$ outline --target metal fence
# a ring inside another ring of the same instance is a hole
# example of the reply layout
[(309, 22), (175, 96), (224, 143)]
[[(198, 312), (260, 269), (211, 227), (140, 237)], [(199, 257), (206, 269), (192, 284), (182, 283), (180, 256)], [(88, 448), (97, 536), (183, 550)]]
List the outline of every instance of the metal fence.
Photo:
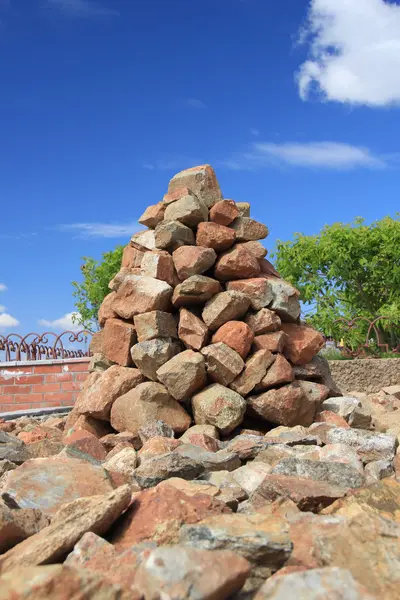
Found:
[[(343, 353), (355, 358), (358, 357), (379, 356), (385, 353), (399, 354), (400, 359), (400, 323), (387, 316), (379, 316), (371, 320), (362, 316), (348, 320), (342, 317), (333, 323), (340, 329), (340, 334), (344, 339)], [(354, 337), (353, 344), (351, 338)]]
[(92, 334), (88, 331), (83, 330), (78, 332), (66, 331), (59, 334), (53, 332), (37, 333), (30, 333), (24, 336), (14, 333), (4, 336), (0, 335), (0, 362), (19, 361), (25, 361), (78, 358), (90, 356), (89, 344)]

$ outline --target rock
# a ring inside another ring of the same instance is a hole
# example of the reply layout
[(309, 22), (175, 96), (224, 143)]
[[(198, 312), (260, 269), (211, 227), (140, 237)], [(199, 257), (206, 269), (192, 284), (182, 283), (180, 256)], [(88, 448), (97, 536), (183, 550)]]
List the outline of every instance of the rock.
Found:
[(172, 287), (164, 281), (150, 277), (136, 276), (131, 275), (127, 277), (118, 290), (112, 306), (115, 312), (123, 319), (130, 320), (136, 315), (157, 310), (162, 311), (168, 311), (170, 304), (173, 291)]
[(179, 343), (171, 338), (157, 338), (136, 344), (131, 350), (132, 360), (144, 377), (157, 382), (157, 370), (161, 367), (175, 356), (180, 353), (181, 347)]
[(268, 229), (265, 225), (254, 220), (248, 217), (238, 217), (232, 222), (231, 226), (236, 233), (236, 237), (238, 241), (246, 242), (247, 241), (254, 241), (263, 239), (267, 237), (269, 233)]
[(180, 188), (186, 187), (201, 200), (209, 208), (222, 199), (221, 191), (214, 171), (210, 165), (204, 165), (184, 170), (180, 172), (171, 179), (168, 189), (168, 194), (172, 194)]
[(193, 306), (205, 304), (209, 300), (221, 292), (221, 286), (219, 282), (211, 278), (200, 275), (194, 275), (175, 287), (172, 299), (172, 303), (175, 308), (179, 308), (185, 306)]
[(113, 428), (120, 432), (129, 431), (133, 433), (137, 433), (141, 427), (150, 421), (161, 420), (170, 425), (173, 430), (178, 433), (185, 431), (190, 425), (190, 417), (178, 402), (171, 397), (165, 387), (157, 383), (147, 382), (139, 385), (138, 387), (124, 395), (119, 397), (114, 404), (111, 411), (111, 424)]
[(64, 435), (70, 435), (74, 431), (81, 430), (86, 431), (93, 435), (99, 439), (105, 436), (111, 432), (111, 428), (107, 422), (98, 420), (94, 418), (87, 415), (79, 415), (73, 427), (69, 430), (65, 429)]
[(269, 277), (268, 280), (271, 286), (273, 297), (273, 301), (269, 308), (275, 311), (283, 321), (288, 321), (290, 322), (295, 321), (299, 318), (301, 310), (299, 299), (299, 292), (292, 286), (288, 283), (280, 279), (273, 277)]
[(255, 311), (261, 310), (267, 306), (272, 302), (272, 293), (269, 281), (263, 278), (253, 278), (249, 279), (239, 280), (226, 283), (227, 290), (232, 290), (241, 292), (245, 294), (250, 298), (251, 306)]
[(24, 442), (15, 437), (10, 435), (4, 431), (0, 431), (0, 460), (7, 460), (12, 462), (19, 465), (30, 458), (28, 449)]
[(115, 472), (123, 474), (127, 477), (127, 483), (131, 481), (134, 475), (134, 471), (137, 465), (137, 456), (136, 451), (132, 448), (127, 447), (122, 450), (110, 458), (109, 458), (103, 463), (103, 467), (109, 472)]
[(155, 244), (157, 249), (165, 249), (172, 251), (184, 245), (195, 245), (195, 237), (192, 230), (178, 221), (164, 221), (158, 225), (155, 230)]
[(113, 485), (105, 470), (95, 460), (92, 464), (86, 460), (72, 459), (61, 455), (47, 458), (39, 458), (30, 460), (7, 474), (2, 490), (2, 498), (7, 505), (14, 508), (33, 508), (41, 510), (45, 515), (52, 515), (65, 503), (76, 499), (101, 493), (106, 494), (113, 490)]
[(22, 441), (26, 444), (30, 445), (32, 443), (45, 439), (61, 439), (62, 433), (57, 429), (43, 425), (38, 425), (36, 426), (28, 427), (17, 434), (17, 438)]
[(178, 400), (182, 400), (189, 398), (206, 384), (206, 373), (204, 357), (199, 353), (187, 349), (171, 359), (157, 370), (157, 377), (160, 382), (164, 384), (171, 396)]
[(205, 424), (214, 425), (221, 433), (226, 434), (230, 433), (242, 422), (246, 408), (246, 403), (242, 396), (231, 390), (219, 384), (212, 384), (197, 394), (192, 399), (192, 406), (194, 417), (196, 424)]
[(178, 221), (191, 228), (195, 228), (200, 223), (208, 220), (208, 210), (206, 205), (200, 199), (193, 195), (188, 194), (169, 204), (166, 208), (164, 217), (165, 221)]
[(74, 546), (86, 532), (91, 531), (99, 535), (105, 534), (123, 511), (129, 506), (131, 499), (131, 492), (129, 486), (123, 486), (102, 496), (83, 497), (63, 505), (53, 517), (50, 525), (19, 544), (0, 557), (0, 570), (1, 574), (18, 567), (45, 564), (62, 561), (66, 554), (72, 550)]
[(202, 464), (185, 456), (178, 454), (179, 446), (177, 450), (160, 456), (156, 456), (145, 461), (136, 469), (134, 474), (135, 479), (142, 488), (146, 488), (153, 487), (170, 477), (178, 477), (189, 480), (197, 478), (205, 469)]
[(136, 450), (135, 449), (134, 447), (130, 442), (124, 441), (118, 444), (111, 450), (107, 453), (106, 457), (106, 461), (110, 460), (112, 458), (122, 451), (123, 450), (127, 448)]
[[(94, 353), (89, 364), (89, 373), (98, 372), (102, 373), (115, 363), (107, 359), (104, 354), (100, 353)], [(105, 331), (103, 329), (101, 332)]]
[(232, 475), (235, 480), (248, 495), (255, 491), (264, 479), (270, 472), (272, 468), (270, 465), (262, 462), (250, 462), (245, 465), (235, 470)]
[(239, 217), (250, 217), (250, 204), (247, 202), (236, 202), (236, 206), (239, 212)]
[(133, 235), (130, 241), (130, 243), (133, 247), (138, 249), (142, 251), (153, 250), (155, 247), (155, 240), (154, 231), (150, 230), (143, 230)]
[(164, 281), (173, 287), (174, 287), (177, 282), (177, 278), (173, 260), (170, 254), (167, 251), (159, 250), (145, 253), (141, 262), (140, 275)]
[(132, 324), (117, 319), (111, 318), (106, 321), (103, 332), (103, 345), (104, 353), (107, 359), (122, 366), (130, 366), (132, 363), (130, 352), (131, 347), (136, 343), (137, 339), (135, 328)]
[(43, 515), (40, 510), (32, 509), (12, 510), (0, 502), (0, 555), (23, 540), (38, 532), (49, 524), (49, 519)]
[(222, 252), (229, 249), (235, 242), (236, 236), (235, 232), (231, 228), (223, 226), (224, 225), (211, 222), (204, 222), (199, 224), (196, 236), (196, 242), (197, 246), (205, 247), (213, 249), (217, 252)]
[(187, 443), (204, 449), (210, 452), (216, 452), (220, 450), (219, 442), (213, 437), (200, 433), (191, 433), (187, 439)]
[(245, 321), (250, 327), (253, 331), (256, 336), (279, 330), (281, 326), (281, 320), (278, 315), (274, 312), (266, 308), (263, 308), (254, 314), (247, 315)]
[(139, 453), (139, 457), (141, 462), (145, 460), (171, 452), (181, 445), (181, 440), (177, 440), (172, 438), (160, 437), (153, 437), (144, 443)]
[(248, 242), (243, 242), (237, 245), (243, 247), (248, 251), (252, 253), (257, 259), (257, 260), (261, 260), (266, 256), (268, 252), (266, 248), (263, 246), (261, 242), (257, 241), (246, 241)]
[(208, 329), (204, 322), (194, 314), (187, 309), (181, 308), (179, 312), (179, 318), (178, 335), (180, 339), (188, 349), (199, 351), (206, 345), (208, 337)]
[(258, 262), (254, 255), (241, 246), (234, 246), (234, 247), (220, 255), (215, 267), (215, 275), (218, 279), (223, 281), (232, 280), (237, 280), (256, 277), (260, 272), (260, 267)]
[(236, 204), (233, 200), (221, 200), (215, 204), (210, 210), (209, 216), (211, 221), (218, 224), (223, 226), (227, 226), (231, 224), (239, 215), (239, 211)]
[(297, 598), (307, 598), (307, 600), (321, 600), (324, 598), (341, 598), (344, 600), (374, 600), (367, 590), (354, 579), (349, 570), (332, 567), (328, 567), (320, 569), (313, 569), (300, 572), (291, 573), (279, 576), (279, 571), (275, 576), (264, 583), (255, 596), (255, 600), (285, 600), (290, 597)]
[(315, 435), (311, 434), (310, 430), (300, 424), (293, 427), (284, 427), (286, 426), (276, 427), (267, 433), (263, 439), (270, 444), (276, 443), (281, 444), (286, 444), (290, 446), (303, 445), (301, 446), (310, 445), (321, 445), (321, 440)]
[(204, 357), (208, 376), (214, 382), (227, 386), (231, 383), (244, 368), (244, 363), (240, 355), (222, 341), (218, 343), (215, 343), (202, 349), (201, 352)]
[(394, 385), (392, 386), (383, 387), (382, 390), (385, 394), (386, 394), (394, 396), (398, 399), (400, 400), (400, 385)]
[(364, 429), (369, 429), (372, 421), (372, 415), (369, 408), (361, 406), (356, 408), (351, 419), (350, 423), (351, 427), (355, 428)]
[(9, 459), (5, 459), (0, 461), (0, 479), (6, 473), (16, 468), (17, 466), (16, 464), (8, 460)]
[(253, 510), (257, 510), (280, 498), (288, 498), (294, 502), (302, 512), (318, 512), (338, 499), (344, 496), (346, 492), (343, 488), (331, 485), (324, 481), (315, 481), (311, 479), (294, 476), (290, 476), (274, 474), (268, 474), (262, 481), (251, 496), (249, 501)]
[(276, 270), (270, 261), (264, 258), (260, 260), (259, 259), (259, 263), (261, 268), (261, 273), (268, 278), (272, 277), (276, 278), (281, 279), (280, 275)]
[(192, 496), (186, 494), (173, 485), (166, 482), (152, 489), (145, 490), (137, 495), (132, 505), (115, 526), (109, 537), (118, 552), (136, 544), (147, 541), (153, 541), (159, 544), (168, 544), (177, 542), (179, 538), (179, 533), (183, 524), (193, 524), (209, 516), (232, 512), (224, 503), (206, 493)]
[(132, 245), (128, 245), (124, 248), (123, 252), (121, 264), (121, 270), (126, 269), (131, 270), (129, 269), (140, 268), (142, 260), (145, 254), (145, 252), (131, 246)]
[(349, 397), (331, 397), (322, 403), (321, 409), (332, 412), (344, 418), (346, 422), (351, 424), (352, 419), (356, 409), (361, 406), (361, 402), (357, 398)]
[(241, 461), (247, 461), (256, 457), (261, 452), (269, 446), (265, 441), (263, 436), (257, 436), (250, 434), (246, 435), (242, 434), (237, 436), (228, 442), (225, 448), (228, 451), (238, 455)]
[(203, 475), (204, 480), (216, 487), (220, 490), (220, 494), (217, 497), (231, 498), (239, 502), (247, 499), (247, 494), (236, 481), (233, 476), (234, 472), (222, 471), (215, 471)]
[(255, 336), (254, 341), (254, 349), (255, 351), (264, 349), (274, 353), (281, 353), (283, 352), (289, 336), (282, 331), (273, 332)]
[(199, 275), (209, 270), (215, 262), (217, 257), (216, 253), (212, 248), (199, 246), (183, 246), (174, 251), (172, 256), (177, 274), (180, 280), (183, 281), (194, 275)]
[(153, 311), (133, 317), (139, 343), (151, 340), (157, 338), (171, 338), (175, 339), (178, 337), (177, 332), (177, 324), (172, 314), (160, 311)]
[(150, 439), (155, 437), (159, 437), (174, 438), (174, 431), (168, 424), (161, 420), (155, 420), (153, 421), (149, 421), (146, 423), (139, 429), (138, 434), (143, 444)]
[(343, 429), (335, 427), (326, 432), (324, 439), (325, 443), (339, 443), (346, 444), (356, 449), (358, 454), (365, 464), (372, 461), (385, 459), (392, 460), (394, 457), (398, 443), (395, 437), (385, 434), (352, 429)]
[(195, 196), (195, 194), (186, 186), (182, 186), (184, 187), (178, 187), (171, 192), (164, 195), (163, 199), (163, 203), (166, 207), (167, 206), (172, 203), (175, 202), (181, 198), (188, 195)]
[(116, 434), (114, 433), (107, 435), (100, 439), (100, 441), (103, 445), (108, 453), (110, 452), (122, 443), (128, 444), (136, 450), (140, 449), (142, 444), (138, 435), (127, 431)]
[(231, 389), (243, 396), (247, 396), (264, 378), (267, 372), (267, 370), (274, 361), (274, 356), (267, 350), (259, 350), (247, 360), (244, 370), (230, 385)]
[(122, 395), (133, 389), (143, 381), (143, 377), (139, 370), (116, 365), (111, 367), (102, 374), (92, 373), (87, 380), (83, 389), (77, 399), (74, 410), (81, 414), (85, 414), (93, 417), (97, 419), (108, 421), (111, 408), (115, 400)]
[(100, 327), (104, 327), (106, 320), (110, 318), (114, 318), (118, 316), (113, 307), (117, 296), (116, 292), (112, 292), (106, 296), (100, 306), (98, 313), (98, 320)]
[(232, 550), (250, 562), (253, 568), (252, 576), (264, 574), (264, 579), (283, 565), (291, 554), (292, 545), (283, 520), (258, 514), (249, 515), (243, 514), (229, 514), (209, 517), (194, 524), (187, 524), (182, 527), (179, 541), (184, 545), (206, 550)]
[(294, 383), (282, 387), (278, 389), (273, 389), (257, 396), (252, 396), (248, 398), (248, 407), (251, 414), (262, 418), (272, 423), (279, 425), (291, 426), (300, 425), (309, 426), (313, 422), (315, 411), (315, 403), (310, 401), (298, 385)]
[(63, 441), (65, 445), (71, 446), (85, 453), (99, 461), (105, 460), (106, 452), (103, 446), (97, 438), (97, 437), (87, 431), (81, 430), (76, 430), (64, 437)]
[(200, 447), (200, 446), (189, 444), (182, 444), (174, 451), (181, 456), (192, 459), (196, 462), (201, 464), (206, 471), (233, 471), (241, 466), (241, 462), (237, 455), (223, 450), (219, 450), (216, 452), (211, 452)]
[(181, 436), (180, 440), (184, 443), (191, 443), (190, 439), (192, 435), (202, 434), (215, 439), (215, 440), (219, 440), (219, 433), (216, 427), (212, 425), (204, 424), (196, 425), (191, 427)]
[(93, 533), (89, 532), (84, 534), (80, 541), (76, 544), (73, 550), (64, 561), (64, 565), (78, 569), (83, 569), (88, 572), (101, 576), (107, 579), (110, 583), (118, 585), (130, 593), (130, 598), (137, 598), (132, 589), (138, 567), (144, 558), (156, 547), (155, 543), (149, 542), (136, 545), (122, 552), (117, 552), (113, 545)]
[(325, 342), (323, 336), (318, 332), (310, 327), (288, 323), (282, 323), (282, 330), (288, 335), (288, 339), (286, 343), (284, 352), (286, 357), (294, 364), (307, 364), (319, 351), (323, 346)]
[(299, 381), (295, 383), (303, 390), (304, 395), (308, 397), (309, 401), (315, 403), (316, 408), (328, 397), (329, 393), (329, 388), (324, 385), (315, 382), (303, 381)]
[(390, 460), (384, 459), (386, 460), (381, 460), (373, 461), (367, 464), (365, 468), (365, 473), (366, 483), (373, 483), (380, 480), (394, 475), (394, 471), (393, 462)]
[(267, 390), (272, 387), (275, 387), (279, 385), (292, 382), (294, 378), (293, 370), (290, 364), (283, 355), (278, 353), (275, 360), (270, 367), (261, 381), (256, 387), (256, 392)]
[(333, 462), (344, 463), (350, 466), (364, 476), (364, 469), (363, 464), (358, 455), (355, 449), (344, 444), (329, 444), (319, 449), (319, 460), (327, 462)]
[(11, 599), (20, 600), (27, 598), (31, 600), (43, 600), (51, 596), (52, 600), (66, 600), (72, 598), (81, 598), (87, 600), (138, 600), (138, 597), (123, 591), (119, 585), (111, 585), (103, 577), (63, 565), (48, 565), (37, 567), (26, 567), (7, 573), (0, 577), (0, 596), (1, 600)]
[(160, 202), (156, 204), (148, 206), (146, 210), (138, 220), (139, 223), (143, 225), (152, 229), (155, 229), (156, 226), (164, 220), (164, 215), (166, 207), (164, 203)]
[(342, 428), (348, 428), (350, 427), (344, 418), (330, 411), (323, 410), (322, 412), (316, 414), (315, 418), (315, 422), (320, 423), (325, 423), (336, 426)]
[(294, 543), (294, 549), (288, 564), (305, 567), (308, 569), (328, 566), (348, 569), (359, 583), (365, 586), (373, 597), (391, 600), (398, 595), (400, 557), (398, 551), (400, 536), (400, 525), (375, 514), (360, 513), (348, 516), (324, 515), (298, 515), (290, 524), (290, 535)]
[(135, 580), (136, 588), (147, 598), (165, 597), (184, 600), (196, 600), (200, 598), (210, 600), (217, 598), (222, 600), (230, 598), (233, 594), (241, 589), (251, 571), (250, 563), (233, 552), (225, 551), (210, 552), (206, 550), (195, 549), (176, 546), (174, 547), (160, 547), (155, 550), (143, 561), (138, 570)]
[(277, 464), (273, 468), (271, 472), (273, 474), (284, 475), (292, 477), (306, 478), (315, 481), (321, 481), (340, 488), (347, 490), (360, 487), (364, 484), (365, 480), (364, 476), (350, 465), (340, 462), (331, 462), (307, 460), (295, 458), (284, 458)]
[(341, 391), (333, 379), (330, 371), (329, 362), (322, 355), (317, 355), (312, 359), (311, 364), (318, 369), (321, 375), (320, 378), (320, 382), (325, 385), (330, 389), (330, 396), (334, 396), (338, 397), (343, 395)]
[(56, 455), (60, 453), (63, 449), (64, 445), (62, 441), (53, 439), (45, 439), (33, 443), (28, 446), (29, 459), (36, 458), (44, 458)]
[(207, 302), (202, 314), (203, 320), (211, 331), (215, 331), (220, 327), (229, 321), (241, 318), (245, 315), (250, 305), (250, 299), (240, 292), (226, 291), (217, 294)]
[(216, 344), (220, 342), (224, 343), (238, 353), (242, 359), (245, 359), (250, 351), (254, 338), (254, 334), (248, 325), (241, 321), (229, 321), (221, 326), (212, 337), (213, 344)]
[[(117, 292), (120, 287), (127, 277), (131, 275), (140, 275), (140, 268), (134, 268), (130, 269), (125, 267), (120, 269), (120, 270), (110, 281), (108, 285), (109, 289), (113, 291)], [(134, 248), (131, 249), (135, 250)]]
[(211, 484), (204, 480), (198, 480), (188, 481), (177, 477), (173, 477), (159, 484), (160, 489), (164, 486), (170, 487), (174, 487), (186, 495), (191, 497), (196, 496), (199, 494), (204, 494), (214, 498), (220, 496), (220, 489), (216, 486)]

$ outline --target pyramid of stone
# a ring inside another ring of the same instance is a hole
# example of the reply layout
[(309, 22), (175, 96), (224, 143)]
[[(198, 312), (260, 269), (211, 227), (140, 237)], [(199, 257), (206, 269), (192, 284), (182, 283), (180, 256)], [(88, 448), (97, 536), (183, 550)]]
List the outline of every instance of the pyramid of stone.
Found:
[(164, 421), (178, 436), (194, 424), (215, 426), (223, 438), (246, 427), (266, 431), (278, 425), (291, 426), (312, 424), (321, 402), (336, 391), (323, 360), (317, 354), (324, 342), (323, 335), (300, 322), (299, 292), (281, 278), (266, 257), (267, 251), (261, 242), (268, 234), (267, 226), (250, 218), (250, 204), (223, 198), (215, 173), (211, 166), (205, 165), (183, 171), (174, 176), (162, 201), (149, 207), (138, 221), (148, 229), (135, 234), (124, 250), (120, 272), (110, 282), (111, 293), (106, 297), (99, 311), (100, 332), (95, 335), (92, 350), (101, 354), (100, 367), (95, 365), (73, 412), (109, 422), (115, 431), (137, 433), (141, 427), (155, 421)]

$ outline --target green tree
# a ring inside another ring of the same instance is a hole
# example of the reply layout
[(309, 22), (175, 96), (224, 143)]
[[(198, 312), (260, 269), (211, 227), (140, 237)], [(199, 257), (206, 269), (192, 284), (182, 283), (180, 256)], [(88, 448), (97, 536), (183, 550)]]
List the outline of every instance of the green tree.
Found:
[(84, 263), (81, 267), (83, 281), (79, 282), (75, 281), (72, 282), (74, 289), (73, 295), (76, 299), (75, 306), (80, 316), (76, 320), (85, 328), (91, 330), (98, 328), (97, 321), (97, 316), (98, 310), (105, 296), (111, 292), (108, 287), (109, 281), (119, 272), (121, 263), (123, 250), (123, 246), (118, 246), (113, 250), (103, 254), (100, 262), (90, 257), (83, 257)]
[(382, 315), (390, 317), (394, 322), (379, 321), (382, 337), (386, 337), (386, 341), (395, 342), (400, 329), (394, 323), (400, 324), (400, 215), (396, 214), (394, 218), (386, 217), (367, 226), (361, 217), (350, 224), (338, 223), (324, 227), (318, 235), (307, 236), (296, 232), (293, 241), (277, 242), (276, 267), (283, 277), (291, 282), (299, 289), (304, 305), (304, 315), (307, 321), (328, 335), (332, 335), (337, 339), (344, 338), (347, 344), (354, 346), (364, 342), (368, 327), (365, 322), (357, 321), (352, 329), (336, 320), (343, 318), (348, 321), (357, 317), (363, 317), (370, 320)]

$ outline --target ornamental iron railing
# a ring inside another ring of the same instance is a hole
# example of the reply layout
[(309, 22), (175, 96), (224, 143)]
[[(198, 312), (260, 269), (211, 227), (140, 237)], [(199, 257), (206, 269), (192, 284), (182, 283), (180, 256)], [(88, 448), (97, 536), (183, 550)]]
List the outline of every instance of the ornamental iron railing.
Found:
[(378, 356), (384, 353), (398, 353), (400, 359), (400, 324), (389, 317), (385, 316), (379, 316), (371, 320), (363, 316), (359, 316), (349, 320), (342, 318), (335, 320), (334, 325), (340, 326), (341, 334), (345, 339), (348, 331), (350, 338), (352, 333), (358, 330), (360, 335), (364, 340), (360, 343), (352, 344), (345, 341), (344, 347), (342, 349), (343, 353), (354, 358), (361, 358), (375, 355)]
[[(53, 332), (37, 333), (30, 333), (24, 336), (14, 333), (9, 334), (5, 336), (0, 335), (0, 362), (21, 361), (33, 361), (55, 359), (63, 359), (87, 357), (90, 356), (89, 344), (92, 333), (85, 330), (77, 332), (67, 331), (58, 334)], [(75, 344), (80, 344), (84, 347), (70, 347)]]

